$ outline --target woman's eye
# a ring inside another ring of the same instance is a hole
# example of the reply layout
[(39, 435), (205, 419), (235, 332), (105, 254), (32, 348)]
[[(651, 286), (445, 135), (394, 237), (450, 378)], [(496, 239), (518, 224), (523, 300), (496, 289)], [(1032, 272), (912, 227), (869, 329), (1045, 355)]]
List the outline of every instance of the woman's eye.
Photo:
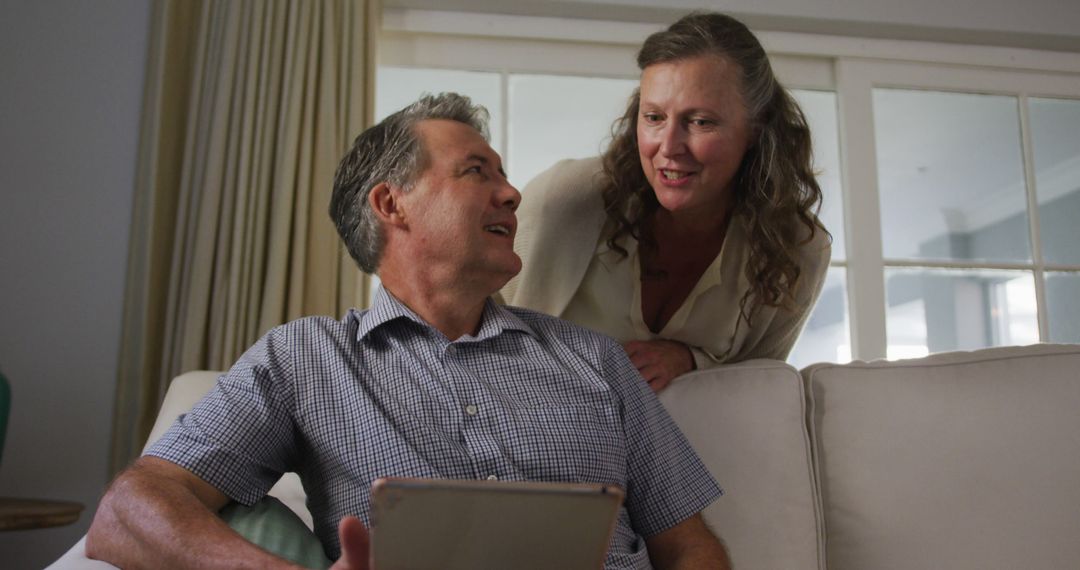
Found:
[(695, 127), (703, 128), (708, 127), (715, 125), (715, 121), (708, 119), (700, 118), (690, 119), (690, 124)]
[(642, 116), (644, 120), (648, 123), (656, 123), (661, 121), (662, 119), (660, 115), (656, 113), (644, 113)]

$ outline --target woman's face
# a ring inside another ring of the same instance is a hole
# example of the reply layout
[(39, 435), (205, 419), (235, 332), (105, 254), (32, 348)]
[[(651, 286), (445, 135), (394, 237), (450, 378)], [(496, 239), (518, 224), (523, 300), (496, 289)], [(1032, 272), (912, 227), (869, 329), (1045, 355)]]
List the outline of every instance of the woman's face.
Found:
[(749, 143), (751, 130), (746, 108), (740, 92), (739, 68), (724, 57), (702, 56), (694, 58), (650, 65), (642, 72), (637, 130), (639, 152), (643, 170), (661, 206), (671, 212), (699, 213), (706, 215), (726, 213), (732, 196), (732, 183)]

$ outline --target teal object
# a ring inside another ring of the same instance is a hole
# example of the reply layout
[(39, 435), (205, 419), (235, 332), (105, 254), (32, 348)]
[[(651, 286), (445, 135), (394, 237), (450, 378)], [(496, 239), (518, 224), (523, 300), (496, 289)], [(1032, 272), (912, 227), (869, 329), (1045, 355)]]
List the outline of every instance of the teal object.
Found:
[(279, 500), (271, 496), (265, 496), (262, 500), (249, 507), (233, 502), (220, 511), (219, 515), (231, 528), (248, 540), (268, 551), (309, 569), (322, 570), (329, 568), (333, 564), (326, 556), (320, 541), (301, 519)]
[(0, 371), (0, 463), (2, 463), (3, 448), (6, 434), (6, 428), (8, 420), (11, 402), (11, 394), (10, 387), (7, 380)]

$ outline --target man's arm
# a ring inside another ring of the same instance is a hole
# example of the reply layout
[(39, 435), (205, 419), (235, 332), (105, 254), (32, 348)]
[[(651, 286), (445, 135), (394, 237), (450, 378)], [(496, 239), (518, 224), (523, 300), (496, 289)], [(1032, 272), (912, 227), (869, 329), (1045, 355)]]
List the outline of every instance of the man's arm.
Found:
[(298, 568), (289, 562), (275, 556), (244, 539), (218, 517), (215, 513), (229, 502), (228, 497), (211, 485), (185, 469), (165, 460), (153, 457), (141, 457), (114, 481), (100, 503), (87, 536), (86, 553), (89, 558), (104, 560), (123, 568), (199, 567), (206, 568)]
[(701, 569), (731, 570), (732, 566), (729, 556), (723, 544), (706, 526), (700, 514), (697, 514), (671, 528), (646, 539), (647, 547), (653, 566), (660, 570)]

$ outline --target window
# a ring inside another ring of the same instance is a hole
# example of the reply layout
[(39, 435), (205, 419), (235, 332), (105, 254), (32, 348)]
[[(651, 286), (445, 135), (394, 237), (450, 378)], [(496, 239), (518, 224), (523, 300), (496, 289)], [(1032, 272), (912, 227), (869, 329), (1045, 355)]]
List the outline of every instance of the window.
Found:
[(1037, 193), (1037, 210), (1042, 257), (1045, 263), (1045, 305), (1047, 340), (1055, 342), (1080, 343), (1080, 270), (1080, 203), (1080, 100), (1029, 98), (1032, 142)]
[[(1080, 74), (1052, 74), (938, 65), (840, 60), (837, 64), (846, 80), (840, 87), (848, 137), (871, 144), (848, 147), (847, 182), (863, 190), (846, 194), (847, 206), (853, 210), (849, 283), (853, 291), (855, 313), (865, 317), (853, 320), (854, 335), (864, 343), (862, 357), (900, 358), (936, 352), (1049, 341), (1080, 342), (1072, 323), (1080, 319), (1074, 302), (1080, 259), (1074, 252), (1080, 233), (1070, 221), (1080, 216), (1080, 105)], [(870, 218), (879, 223), (853, 223)]]
[(470, 97), (476, 103), (484, 105), (490, 112), (491, 144), (501, 155), (511, 183), (521, 190), (534, 177), (560, 159), (596, 156), (601, 153), (610, 137), (612, 124), (620, 116), (632, 91), (638, 85), (634, 80), (590, 77), (451, 70), (389, 66), (379, 66), (377, 73), (376, 116), (378, 120), (416, 100), (421, 94), (454, 91)]
[(820, 219), (833, 237), (832, 259), (819, 300), (809, 316), (803, 332), (789, 357), (789, 362), (800, 368), (818, 361), (847, 362), (852, 358), (849, 317), (847, 308), (846, 259), (842, 199), (837, 97), (835, 92), (799, 89), (792, 89), (792, 93), (806, 116), (812, 134), (814, 154), (814, 167), (823, 195)]

